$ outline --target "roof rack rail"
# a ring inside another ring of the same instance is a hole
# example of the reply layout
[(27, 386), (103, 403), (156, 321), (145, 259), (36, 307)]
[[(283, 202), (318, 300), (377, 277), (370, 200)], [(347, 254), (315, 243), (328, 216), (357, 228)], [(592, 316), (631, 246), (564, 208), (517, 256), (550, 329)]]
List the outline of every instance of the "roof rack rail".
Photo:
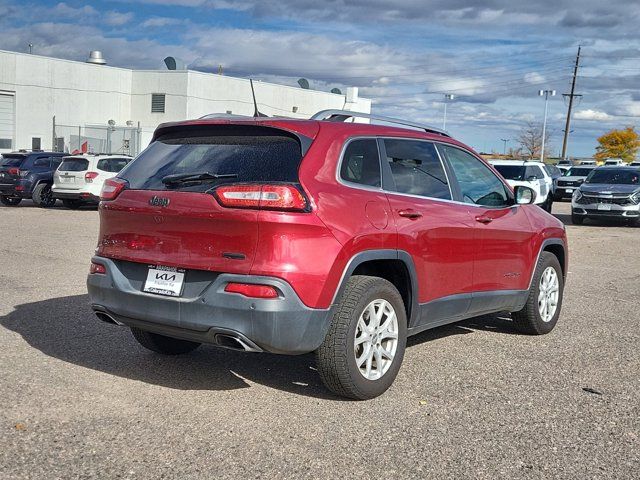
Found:
[(415, 128), (426, 131), (428, 133), (435, 133), (443, 136), (450, 137), (450, 135), (444, 130), (438, 128), (423, 124), (395, 118), (377, 115), (363, 113), (343, 110), (329, 109), (318, 112), (311, 117), (311, 120), (328, 121), (336, 121), (343, 122), (350, 118), (362, 118)]

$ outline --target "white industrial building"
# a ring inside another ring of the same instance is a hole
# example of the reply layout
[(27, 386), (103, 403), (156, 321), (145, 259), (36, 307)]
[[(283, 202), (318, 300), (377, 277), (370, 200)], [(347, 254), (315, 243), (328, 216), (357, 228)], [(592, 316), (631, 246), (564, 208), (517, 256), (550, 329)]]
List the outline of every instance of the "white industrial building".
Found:
[[(228, 113), (253, 116), (254, 108), (249, 80), (189, 70), (133, 70), (86, 62), (80, 62), (0, 50), (0, 153), (20, 149), (53, 149), (71, 151), (85, 148), (91, 151), (137, 153), (148, 144), (157, 125), (164, 122), (198, 118), (209, 113)], [(370, 113), (371, 100), (358, 97), (357, 88), (347, 88), (344, 95), (263, 82), (254, 82), (255, 94), (260, 112), (270, 116), (285, 116), (297, 118), (306, 118), (323, 109), (343, 109)], [(100, 55), (92, 60), (100, 61)]]

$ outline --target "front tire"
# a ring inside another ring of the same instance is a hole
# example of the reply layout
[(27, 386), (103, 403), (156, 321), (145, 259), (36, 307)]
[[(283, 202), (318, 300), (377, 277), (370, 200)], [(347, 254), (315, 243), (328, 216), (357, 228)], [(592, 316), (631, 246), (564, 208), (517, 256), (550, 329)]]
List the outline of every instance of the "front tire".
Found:
[(131, 327), (131, 331), (135, 339), (144, 347), (154, 352), (166, 355), (177, 355), (187, 353), (193, 351), (201, 345), (200, 343), (174, 338), (150, 332), (133, 327)]
[(0, 203), (1, 203), (6, 206), (16, 206), (21, 203), (22, 198), (4, 196), (0, 196)]
[(51, 185), (41, 183), (35, 187), (32, 195), (32, 199), (34, 203), (38, 206), (42, 208), (50, 208), (55, 205), (56, 201), (52, 194)]
[(355, 275), (348, 280), (343, 296), (333, 316), (329, 330), (322, 344), (316, 352), (316, 363), (321, 379), (328, 389), (340, 396), (361, 400), (377, 397), (386, 391), (394, 381), (401, 366), (406, 345), (407, 321), (403, 299), (395, 286), (386, 280), (376, 277)]
[(564, 286), (564, 280), (561, 267), (557, 257), (553, 253), (542, 251), (535, 270), (526, 304), (522, 310), (511, 314), (516, 327), (520, 332), (531, 335), (540, 335), (548, 333), (553, 330), (558, 320), (561, 310)]

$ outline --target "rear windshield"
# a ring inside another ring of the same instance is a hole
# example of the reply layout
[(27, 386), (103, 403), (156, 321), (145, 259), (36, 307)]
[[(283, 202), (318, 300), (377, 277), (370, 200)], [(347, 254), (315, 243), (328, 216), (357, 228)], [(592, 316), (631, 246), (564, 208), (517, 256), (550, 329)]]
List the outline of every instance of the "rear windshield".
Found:
[(89, 160), (82, 158), (65, 158), (57, 170), (62, 171), (68, 171), (72, 172), (83, 171), (87, 170), (89, 165)]
[(0, 164), (5, 167), (20, 167), (26, 156), (22, 155), (3, 155), (1, 161), (0, 159)]
[(639, 183), (640, 172), (626, 169), (603, 168), (601, 169), (593, 170), (591, 174), (587, 177), (586, 182), (593, 184), (625, 184), (638, 185)]
[(494, 168), (506, 179), (515, 180), (519, 181), (524, 179), (525, 171), (525, 167), (520, 165), (494, 165)]
[[(302, 159), (301, 146), (297, 139), (280, 130), (265, 127), (223, 126), (218, 125), (213, 128), (199, 128), (161, 136), (124, 169), (118, 176), (128, 181), (131, 189), (155, 190), (176, 189), (195, 191), (205, 191), (222, 182), (298, 182), (298, 168)], [(198, 174), (204, 173), (226, 177), (200, 183), (194, 182), (164, 184), (161, 180), (169, 175)]]

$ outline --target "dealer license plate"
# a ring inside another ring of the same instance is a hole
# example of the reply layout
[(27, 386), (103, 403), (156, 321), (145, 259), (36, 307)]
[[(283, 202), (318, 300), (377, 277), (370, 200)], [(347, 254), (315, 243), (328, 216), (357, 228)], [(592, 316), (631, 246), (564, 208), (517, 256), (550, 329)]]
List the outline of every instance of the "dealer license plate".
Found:
[(573, 193), (574, 189), (572, 188), (567, 188), (566, 191), (566, 193)]
[(62, 176), (60, 177), (59, 178), (61, 183), (69, 184), (70, 183), (75, 183), (75, 177), (70, 176), (68, 177)]
[(596, 208), (600, 211), (610, 211), (611, 209), (611, 204), (598, 204)]
[(144, 286), (143, 291), (160, 295), (179, 297), (182, 293), (183, 284), (184, 282), (185, 270), (171, 267), (161, 266), (149, 266), (147, 278)]

